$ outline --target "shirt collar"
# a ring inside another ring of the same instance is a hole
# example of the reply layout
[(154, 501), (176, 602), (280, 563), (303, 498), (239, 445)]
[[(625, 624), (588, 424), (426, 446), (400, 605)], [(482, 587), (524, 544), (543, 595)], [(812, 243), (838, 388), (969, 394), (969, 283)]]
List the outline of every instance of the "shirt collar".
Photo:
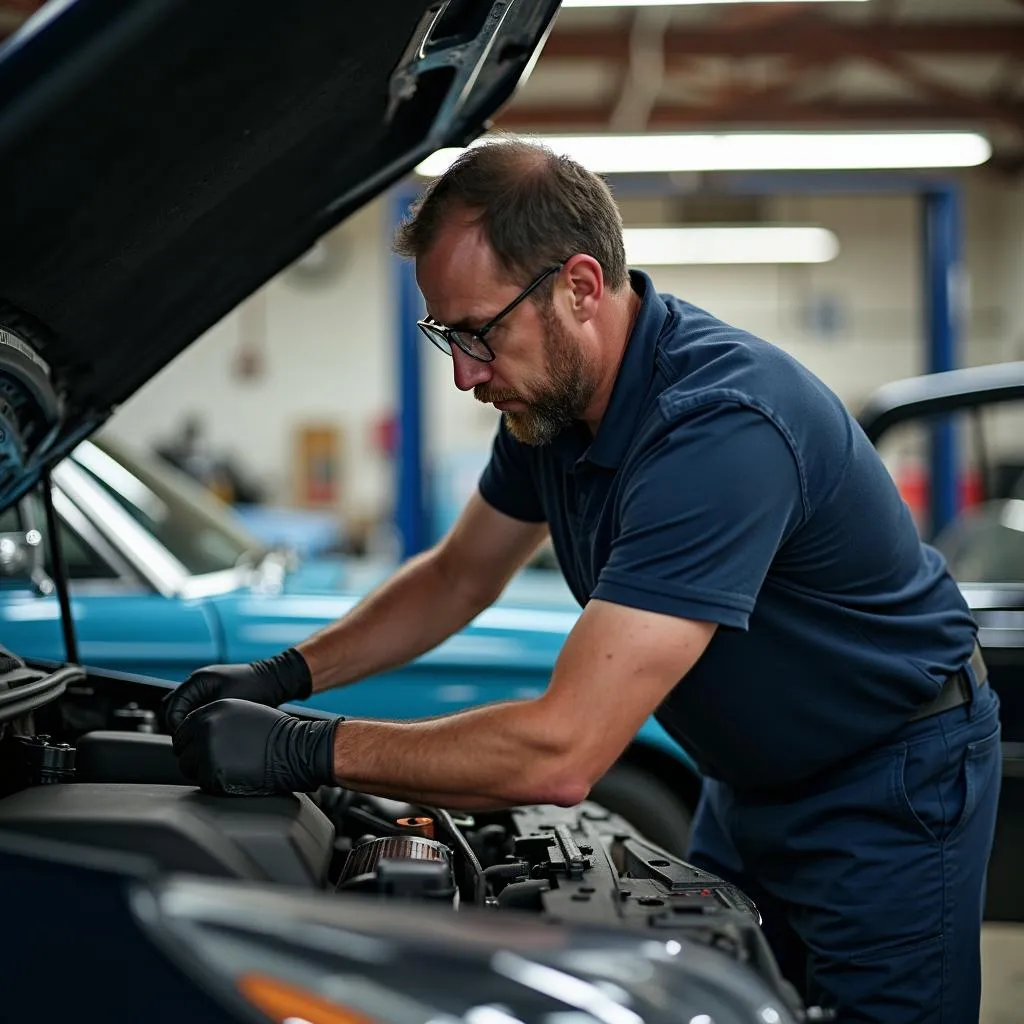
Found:
[(654, 373), (657, 344), (668, 315), (668, 307), (658, 294), (649, 276), (642, 271), (630, 270), (631, 287), (641, 298), (641, 305), (632, 329), (606, 410), (593, 441), (582, 456), (590, 462), (611, 469), (619, 465), (634, 435)]

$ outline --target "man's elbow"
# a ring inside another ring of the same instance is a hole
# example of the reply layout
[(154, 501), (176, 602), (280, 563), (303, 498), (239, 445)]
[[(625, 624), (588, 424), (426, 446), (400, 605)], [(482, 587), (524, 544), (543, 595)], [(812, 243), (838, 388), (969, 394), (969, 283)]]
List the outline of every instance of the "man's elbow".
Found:
[(545, 802), (564, 807), (571, 807), (582, 803), (588, 796), (592, 785), (586, 782), (576, 781), (567, 778), (551, 789), (549, 798)]
[(504, 796), (515, 804), (553, 804), (559, 806), (575, 806), (586, 799), (592, 787), (616, 758), (601, 739), (578, 728), (570, 727), (565, 720), (553, 720), (544, 698), (514, 706), (514, 714), (527, 716), (521, 735), (527, 737), (520, 751), (520, 770), (509, 773)]
[(501, 594), (506, 581), (468, 572), (461, 560), (454, 558), (445, 543), (441, 540), (429, 553), (430, 562), (443, 581), (447, 593), (453, 596), (471, 617), (490, 607)]
[(537, 780), (530, 784), (512, 786), (502, 794), (502, 800), (513, 806), (526, 805), (549, 804), (564, 807), (572, 807), (584, 801), (589, 793), (591, 785), (568, 779), (549, 778)]
[(574, 806), (584, 801), (597, 779), (589, 776), (577, 762), (559, 759), (545, 762), (539, 758), (530, 771), (523, 771), (516, 779), (511, 779), (507, 796), (514, 804), (551, 804), (564, 807)]

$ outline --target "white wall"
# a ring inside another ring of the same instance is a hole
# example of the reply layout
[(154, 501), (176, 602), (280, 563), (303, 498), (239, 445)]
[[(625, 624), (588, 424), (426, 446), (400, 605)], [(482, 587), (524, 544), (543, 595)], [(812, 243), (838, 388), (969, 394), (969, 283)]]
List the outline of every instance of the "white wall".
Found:
[(1004, 298), (1005, 322), (1003, 334), (1004, 338), (1004, 359), (1024, 359), (1024, 182), (1013, 186), (1005, 186), (1003, 190), (1003, 215), (1000, 219), (993, 248), (996, 253), (996, 271), (999, 289)]
[[(293, 275), (284, 274), (192, 346), (117, 413), (110, 430), (145, 445), (166, 437), (185, 413), (202, 411), (213, 443), (242, 459), (270, 490), (271, 499), (286, 502), (291, 498), (292, 430), (298, 422), (331, 422), (345, 429), (345, 513), (352, 515), (387, 511), (391, 493), (391, 466), (372, 448), (369, 421), (393, 410), (396, 315), (388, 241), (388, 202), (379, 201), (355, 217), (328, 241), (347, 255), (338, 273), (323, 285), (299, 287)], [(842, 252), (833, 263), (808, 267), (654, 268), (654, 283), (792, 351), (855, 408), (880, 383), (923, 370), (919, 203), (911, 197), (818, 197), (774, 199), (771, 216), (785, 221), (820, 224), (837, 232)], [(964, 330), (965, 362), (983, 362), (1024, 356), (1024, 186), (979, 177), (970, 181), (965, 194), (967, 266), (971, 281), (971, 309)], [(482, 451), (489, 445), (497, 414), (453, 389), (450, 362), (424, 342), (428, 444), (433, 452)], [(266, 367), (257, 379), (241, 380), (233, 372), (241, 344), (261, 347)], [(648, 222), (658, 215), (659, 203), (623, 203), (625, 210)], [(820, 317), (830, 308), (836, 316), (834, 329), (825, 330)]]
[[(783, 197), (768, 203), (767, 220), (782, 223), (817, 225), (833, 230), (841, 243), (838, 258), (825, 264), (772, 266), (648, 268), (659, 289), (672, 292), (786, 349), (821, 377), (854, 408), (874, 389), (889, 380), (925, 371), (921, 201), (914, 196), (867, 197)], [(994, 188), (972, 185), (967, 188), (964, 254), (969, 281), (969, 307), (961, 329), (963, 362), (983, 362), (1004, 357), (998, 345), (1005, 339), (1004, 295), (996, 268), (1000, 254), (996, 241), (1007, 199)]]
[[(198, 340), (117, 412), (108, 429), (127, 440), (150, 446), (174, 432), (182, 416), (200, 411), (213, 447), (231, 453), (256, 475), (274, 500), (288, 503), (292, 497), (293, 429), (299, 423), (328, 423), (344, 430), (345, 513), (377, 512), (390, 493), (390, 468), (371, 443), (371, 421), (388, 413), (392, 403), (391, 348), (397, 322), (390, 296), (390, 265), (385, 239), (386, 202), (377, 202), (353, 217), (327, 240), (329, 250), (340, 262), (338, 273), (323, 285), (304, 284), (286, 271)], [(263, 359), (263, 372), (253, 379), (240, 379), (235, 370), (242, 346), (252, 346)]]

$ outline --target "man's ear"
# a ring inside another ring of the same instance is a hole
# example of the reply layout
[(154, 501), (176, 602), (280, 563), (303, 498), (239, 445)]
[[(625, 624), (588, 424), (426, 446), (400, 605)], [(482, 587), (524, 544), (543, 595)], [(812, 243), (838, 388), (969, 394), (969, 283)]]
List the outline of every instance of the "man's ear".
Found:
[(581, 324), (595, 318), (605, 290), (602, 267), (594, 257), (584, 254), (577, 254), (567, 261), (562, 272), (566, 277), (570, 286), (571, 315)]

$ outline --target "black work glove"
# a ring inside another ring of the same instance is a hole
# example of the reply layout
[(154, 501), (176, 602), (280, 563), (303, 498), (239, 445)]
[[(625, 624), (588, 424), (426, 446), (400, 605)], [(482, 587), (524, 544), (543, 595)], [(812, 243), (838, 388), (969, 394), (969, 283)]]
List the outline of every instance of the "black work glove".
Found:
[(309, 668), (301, 654), (294, 648), (290, 648), (273, 657), (246, 664), (230, 664), (206, 666), (195, 671), (163, 700), (162, 705), (165, 725), (171, 733), (175, 732), (191, 712), (216, 700), (234, 698), (271, 706), (308, 698), (312, 691), (312, 680)]
[(312, 791), (322, 785), (337, 785), (333, 769), (334, 731), (340, 719), (304, 721), (273, 708), (241, 700), (226, 699), (215, 701), (190, 714), (173, 736), (173, 749), (185, 777), (197, 782), (204, 791), (216, 794), (257, 795)]

